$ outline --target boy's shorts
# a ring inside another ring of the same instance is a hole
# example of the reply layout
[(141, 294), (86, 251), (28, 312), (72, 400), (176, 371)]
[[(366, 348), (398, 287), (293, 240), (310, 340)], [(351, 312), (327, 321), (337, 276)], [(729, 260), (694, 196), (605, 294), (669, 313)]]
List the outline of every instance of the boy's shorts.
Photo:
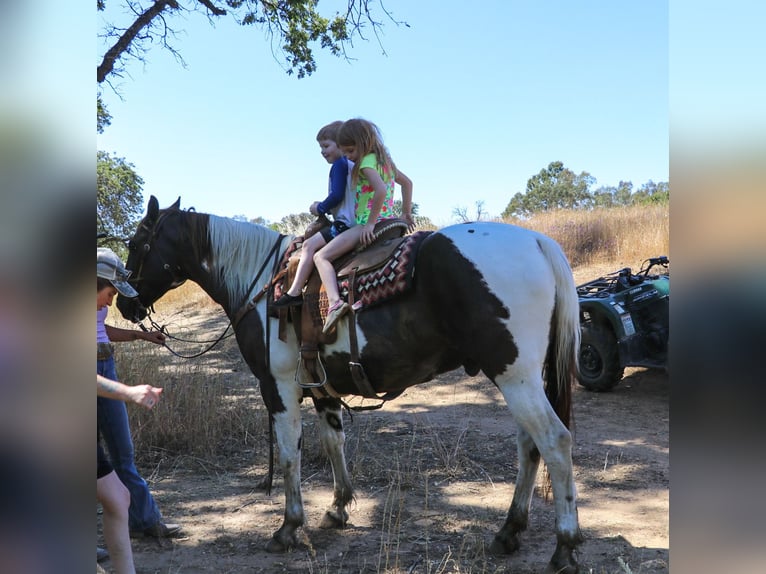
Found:
[(333, 239), (350, 228), (344, 223), (340, 221), (334, 221), (330, 226), (322, 228), (319, 232), (324, 239), (328, 243)]

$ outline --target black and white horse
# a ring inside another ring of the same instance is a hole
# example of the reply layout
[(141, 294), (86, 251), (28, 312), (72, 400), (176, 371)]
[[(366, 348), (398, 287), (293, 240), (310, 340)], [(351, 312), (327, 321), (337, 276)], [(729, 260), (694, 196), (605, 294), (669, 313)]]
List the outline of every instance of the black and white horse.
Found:
[[(578, 522), (569, 425), (572, 385), (579, 341), (578, 301), (569, 263), (559, 246), (550, 238), (533, 231), (502, 223), (479, 222), (453, 225), (430, 234), (420, 246), (413, 287), (392, 302), (362, 310), (355, 315), (360, 361), (376, 393), (397, 392), (463, 366), (471, 375), (481, 371), (501, 391), (518, 426), (518, 476), (507, 519), (490, 546), (495, 553), (511, 553), (519, 547), (518, 534), (525, 529), (541, 455), (549, 473), (555, 505), (557, 545), (547, 570), (554, 572), (578, 572), (574, 551), (582, 539)], [(258, 381), (273, 427), (284, 478), (285, 520), (269, 542), (267, 551), (284, 551), (297, 544), (296, 530), (305, 522), (300, 484), (302, 429), (300, 403), (305, 390), (294, 382), (299, 347), (291, 328), (284, 342), (278, 336), (277, 320), (267, 314), (267, 297), (260, 298), (251, 311), (241, 316), (240, 310), (267, 281), (273, 258), (288, 246), (284, 237), (269, 228), (178, 208), (181, 200), (161, 211), (154, 196), (130, 243), (127, 267), (133, 271), (131, 282), (140, 294), (137, 299), (118, 298), (118, 308), (127, 319), (142, 320), (153, 302), (188, 279), (198, 283), (235, 321), (239, 349)], [(330, 459), (334, 480), (334, 499), (324, 516), (321, 527), (344, 527), (348, 518), (346, 507), (353, 495), (345, 458), (341, 400), (332, 397), (312, 398), (319, 418), (320, 439)], [(328, 380), (339, 395), (358, 393), (349, 371), (349, 323), (340, 320), (337, 341), (320, 349)], [(254, 286), (254, 279), (266, 269), (267, 273)]]

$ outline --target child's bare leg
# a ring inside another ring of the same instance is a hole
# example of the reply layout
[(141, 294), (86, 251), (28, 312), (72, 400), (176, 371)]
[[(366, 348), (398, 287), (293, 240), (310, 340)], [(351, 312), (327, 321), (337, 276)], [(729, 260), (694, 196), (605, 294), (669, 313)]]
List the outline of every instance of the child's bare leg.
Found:
[(320, 250), (315, 253), (313, 260), (319, 274), (328, 296), (328, 301), (331, 306), (338, 302), (340, 298), (335, 271), (332, 262), (339, 257), (349, 252), (358, 244), (362, 226), (355, 226), (336, 237)]
[(304, 241), (300, 258), (296, 271), (295, 277), (290, 287), (287, 291), (287, 294), (293, 297), (299, 296), (313, 269), (314, 263), (314, 255), (327, 244), (321, 233), (314, 233), (308, 240)]
[(128, 515), (128, 509), (131, 496), (114, 471), (109, 474), (97, 480), (97, 497), (103, 508), (103, 533), (114, 569), (117, 574), (135, 574), (132, 551), (129, 534)]

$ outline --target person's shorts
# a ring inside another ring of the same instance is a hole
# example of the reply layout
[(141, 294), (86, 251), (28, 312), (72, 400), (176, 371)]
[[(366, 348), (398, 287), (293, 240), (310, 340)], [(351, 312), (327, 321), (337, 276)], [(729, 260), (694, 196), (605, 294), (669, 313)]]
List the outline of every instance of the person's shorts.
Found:
[(324, 239), (328, 243), (333, 239), (350, 228), (344, 223), (340, 221), (334, 221), (330, 226), (322, 228), (319, 232)]
[(101, 478), (107, 475), (113, 471), (113, 468), (103, 449), (97, 441), (97, 479)]

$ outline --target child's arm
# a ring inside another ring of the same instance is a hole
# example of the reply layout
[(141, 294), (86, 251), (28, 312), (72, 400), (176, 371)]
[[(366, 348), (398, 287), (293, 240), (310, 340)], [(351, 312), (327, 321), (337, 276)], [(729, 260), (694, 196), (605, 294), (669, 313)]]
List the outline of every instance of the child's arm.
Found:
[(348, 163), (344, 161), (340, 162), (336, 162), (331, 166), (330, 173), (330, 188), (327, 198), (321, 202), (314, 202), (310, 208), (310, 212), (314, 215), (323, 215), (341, 203), (345, 196), (348, 172)]
[(403, 217), (407, 222), (411, 231), (414, 226), (414, 219), (412, 213), (412, 193), (413, 185), (412, 180), (401, 171), (397, 170), (395, 182), (401, 186), (402, 200), (402, 211)]

